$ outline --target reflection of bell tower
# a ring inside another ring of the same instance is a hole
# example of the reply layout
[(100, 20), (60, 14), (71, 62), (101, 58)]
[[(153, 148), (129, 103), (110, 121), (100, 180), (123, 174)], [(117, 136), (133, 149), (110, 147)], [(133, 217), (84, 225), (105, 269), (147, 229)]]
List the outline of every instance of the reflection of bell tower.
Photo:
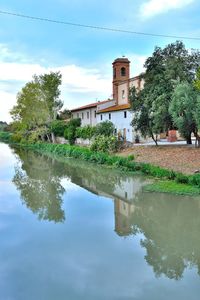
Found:
[(135, 208), (134, 204), (128, 203), (118, 198), (115, 198), (114, 201), (115, 222), (115, 232), (120, 236), (127, 236), (131, 234), (132, 233), (132, 229), (131, 224), (132, 226), (131, 219), (131, 218)]
[(113, 99), (116, 100), (116, 101), (118, 105), (118, 84), (122, 82), (127, 80), (128, 81), (130, 77), (130, 62), (127, 58), (123, 57), (124, 58), (117, 58), (113, 63)]

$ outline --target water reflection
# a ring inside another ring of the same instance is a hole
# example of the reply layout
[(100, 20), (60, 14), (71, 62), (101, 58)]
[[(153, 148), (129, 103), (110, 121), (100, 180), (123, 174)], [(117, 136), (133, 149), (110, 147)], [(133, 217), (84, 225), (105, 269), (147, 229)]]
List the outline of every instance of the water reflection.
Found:
[(44, 160), (41, 156), (36, 155), (32, 152), (28, 151), (23, 151), (19, 149), (15, 149), (15, 153), (20, 157), (21, 167), (19, 163), (15, 168), (15, 175), (13, 181), (17, 188), (20, 192), (23, 203), (36, 214), (40, 220), (47, 220), (57, 222), (63, 222), (65, 219), (64, 211), (61, 207), (63, 202), (62, 198), (64, 191), (65, 191), (60, 182), (60, 176), (56, 174), (53, 168), (52, 160), (49, 161), (45, 156)]
[(113, 200), (114, 204), (114, 208), (115, 232), (120, 236), (134, 236), (138, 234), (142, 234), (141, 245), (145, 250), (145, 260), (153, 269), (156, 276), (164, 275), (169, 278), (178, 280), (182, 277), (185, 269), (189, 267), (196, 267), (199, 275), (200, 273), (200, 239), (199, 235), (200, 229), (200, 198), (194, 198), (175, 196), (164, 194), (142, 193), (142, 187), (144, 183), (142, 179), (123, 175), (117, 172), (105, 169), (103, 170), (95, 165), (87, 164), (79, 161), (69, 160), (65, 163), (32, 152), (15, 149), (15, 152), (20, 159), (22, 166), (17, 165), (13, 181), (21, 193), (21, 197), (28, 208), (38, 215), (39, 219), (61, 222), (65, 220), (64, 210), (62, 209), (64, 188), (61, 183), (62, 178), (67, 178), (77, 185), (82, 187), (90, 191), (95, 194), (107, 197)]

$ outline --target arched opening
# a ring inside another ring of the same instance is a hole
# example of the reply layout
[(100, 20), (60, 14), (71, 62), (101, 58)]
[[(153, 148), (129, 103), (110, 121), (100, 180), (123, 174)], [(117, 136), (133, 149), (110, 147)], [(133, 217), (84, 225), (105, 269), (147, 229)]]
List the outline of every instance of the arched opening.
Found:
[(126, 76), (126, 69), (127, 68), (123, 67), (121, 69), (121, 76)]

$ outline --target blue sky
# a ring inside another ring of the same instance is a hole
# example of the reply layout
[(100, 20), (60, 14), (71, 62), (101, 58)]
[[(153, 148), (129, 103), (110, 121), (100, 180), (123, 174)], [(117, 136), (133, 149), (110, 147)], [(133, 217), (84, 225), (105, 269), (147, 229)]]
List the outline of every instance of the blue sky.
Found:
[[(176, 39), (142, 36), (95, 30), (30, 20), (0, 14), (0, 120), (10, 120), (9, 111), (16, 102), (16, 94), (27, 81), (31, 80), (32, 75), (47, 72), (51, 70), (61, 70), (63, 77), (62, 91), (61, 98), (64, 102), (64, 107), (71, 108), (100, 100), (104, 100), (111, 96), (112, 90), (112, 60), (125, 54), (131, 61), (131, 76), (136, 75), (141, 72), (145, 58), (151, 54), (155, 46), (164, 46)], [(198, 0), (103, 0), (99, 1), (91, 0), (54, 0), (42, 1), (36, 0), (32, 1), (24, 0), (1, 0), (0, 10), (71, 22), (136, 31), (171, 35), (200, 37), (199, 17), (200, 13), (200, 4)], [(200, 41), (184, 40), (187, 48), (199, 48)]]

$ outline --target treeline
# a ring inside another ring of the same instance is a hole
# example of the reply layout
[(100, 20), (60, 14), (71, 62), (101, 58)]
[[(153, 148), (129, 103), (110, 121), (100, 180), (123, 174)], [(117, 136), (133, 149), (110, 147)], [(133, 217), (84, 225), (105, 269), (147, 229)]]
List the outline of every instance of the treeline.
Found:
[(144, 80), (144, 88), (138, 92), (134, 87), (130, 91), (130, 98), (134, 115), (132, 126), (145, 138), (152, 137), (156, 144), (159, 133), (167, 133), (169, 129), (178, 129), (180, 133), (186, 140), (188, 144), (192, 144), (191, 137), (192, 133), (196, 138), (199, 146), (200, 144), (200, 137), (198, 132), (200, 128), (200, 52), (196, 50), (187, 50), (182, 42), (178, 41), (168, 45), (164, 48), (156, 47), (151, 57), (147, 59), (144, 66), (146, 70), (142, 76)]
[(56, 120), (63, 105), (62, 101), (60, 99), (60, 88), (62, 76), (61, 76), (60, 72), (50, 72), (49, 74), (45, 74), (37, 76), (33, 76), (32, 81), (28, 82), (17, 95), (17, 103), (12, 109), (10, 113), (13, 119), (13, 121), (11, 125), (11, 129), (14, 133), (13, 137), (16, 141), (20, 142), (24, 140), (26, 141), (28, 140), (34, 142), (40, 140), (51, 142), (55, 142), (55, 137), (51, 127), (52, 122)]

